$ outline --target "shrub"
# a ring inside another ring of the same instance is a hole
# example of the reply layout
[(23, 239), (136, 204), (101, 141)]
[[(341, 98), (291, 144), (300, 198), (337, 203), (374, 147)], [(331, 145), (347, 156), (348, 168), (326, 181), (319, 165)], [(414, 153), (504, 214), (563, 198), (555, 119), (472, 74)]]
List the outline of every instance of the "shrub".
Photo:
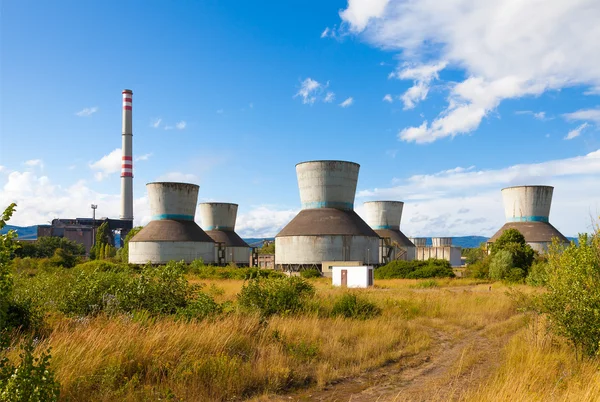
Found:
[(321, 272), (317, 269), (313, 268), (311, 269), (307, 269), (300, 271), (300, 273), (301, 277), (306, 279), (315, 278), (320, 278), (321, 276)]
[(516, 283), (522, 283), (524, 280), (526, 275), (524, 270), (520, 268), (511, 268), (507, 275), (506, 275), (505, 279), (507, 282)]
[(381, 310), (378, 306), (366, 299), (358, 296), (353, 293), (346, 293), (335, 302), (332, 309), (332, 316), (342, 316), (346, 318), (363, 319), (368, 319), (380, 315)]
[(128, 263), (128, 259), (129, 241), (143, 228), (142, 226), (138, 226), (131, 229), (127, 234), (124, 240), (123, 241), (123, 247), (120, 248), (117, 253), (118, 257), (120, 258), (122, 262), (127, 263)]
[(591, 236), (585, 235), (579, 235), (579, 244), (572, 243), (563, 251), (563, 246), (556, 241), (550, 247), (548, 255), (547, 286), (549, 291), (539, 296), (539, 309), (549, 317), (551, 328), (560, 335), (564, 336), (571, 341), (578, 356), (594, 356), (600, 354), (600, 229)]
[(408, 261), (396, 260), (376, 269), (374, 275), (376, 279), (392, 279), (399, 278), (416, 279), (438, 277), (455, 277), (450, 264), (448, 261), (439, 259), (430, 259), (425, 261)]
[[(517, 230), (512, 228), (505, 231), (491, 246), (491, 254), (493, 256), (502, 251), (506, 251), (510, 253), (512, 257), (511, 268), (521, 268), (526, 275), (535, 258), (535, 252), (526, 242), (524, 236)], [(508, 275), (507, 271), (504, 276)]]
[(33, 356), (34, 345), (32, 339), (21, 346), (20, 363), (18, 366), (14, 366), (8, 362), (8, 360), (2, 356), (8, 342), (0, 340), (0, 400), (10, 402), (46, 402), (57, 401), (59, 397), (59, 385), (54, 378), (54, 374), (50, 368), (50, 362), (51, 356), (48, 350), (42, 352), (41, 356), (37, 358)]
[(227, 267), (207, 266), (200, 260), (194, 261), (187, 267), (187, 271), (202, 279), (229, 279), (246, 280), (256, 278), (278, 278), (285, 277), (285, 274), (271, 269), (249, 268), (237, 268)]
[(241, 307), (246, 309), (259, 311), (264, 316), (269, 316), (275, 314), (286, 314), (295, 313), (303, 309), (305, 303), (314, 293), (314, 287), (303, 279), (299, 277), (286, 277), (282, 278), (259, 278), (251, 280), (243, 286), (238, 297), (238, 302)]
[(188, 302), (186, 306), (177, 310), (177, 316), (181, 319), (189, 321), (194, 319), (201, 320), (218, 314), (222, 312), (222, 308), (219, 304), (215, 302), (213, 298), (204, 293), (198, 293), (192, 300)]
[(16, 256), (23, 258), (27, 257), (38, 258), (51, 258), (55, 253), (57, 249), (62, 249), (68, 254), (74, 256), (80, 256), (85, 254), (85, 249), (83, 245), (65, 238), (49, 236), (39, 237), (34, 243), (23, 244), (15, 253)]
[(548, 276), (548, 266), (547, 262), (543, 261), (536, 261), (531, 267), (528, 275), (526, 279), (526, 283), (531, 286), (544, 286), (547, 284)]
[(491, 256), (488, 256), (483, 259), (472, 264), (467, 265), (466, 275), (473, 278), (482, 279), (489, 278), (489, 272), (491, 260)]
[(511, 252), (507, 250), (500, 250), (495, 253), (492, 258), (489, 269), (489, 275), (491, 279), (496, 280), (503, 280), (508, 276), (510, 271), (513, 267), (513, 256)]

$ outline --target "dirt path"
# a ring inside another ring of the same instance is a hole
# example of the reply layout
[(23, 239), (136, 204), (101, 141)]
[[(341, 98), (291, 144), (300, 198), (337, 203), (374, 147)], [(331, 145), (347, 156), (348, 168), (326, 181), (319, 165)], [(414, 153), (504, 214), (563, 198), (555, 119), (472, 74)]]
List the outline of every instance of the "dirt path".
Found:
[(466, 330), (457, 337), (453, 338), (442, 331), (432, 330), (433, 342), (436, 346), (429, 350), (414, 356), (402, 358), (397, 362), (365, 373), (357, 377), (346, 379), (320, 390), (305, 390), (287, 395), (268, 397), (268, 401), (325, 401), (330, 402), (341, 401), (398, 401), (445, 401), (458, 400), (469, 389), (476, 386), (488, 377), (500, 363), (500, 355), (502, 348), (514, 333), (492, 340), (482, 334), (484, 330)]

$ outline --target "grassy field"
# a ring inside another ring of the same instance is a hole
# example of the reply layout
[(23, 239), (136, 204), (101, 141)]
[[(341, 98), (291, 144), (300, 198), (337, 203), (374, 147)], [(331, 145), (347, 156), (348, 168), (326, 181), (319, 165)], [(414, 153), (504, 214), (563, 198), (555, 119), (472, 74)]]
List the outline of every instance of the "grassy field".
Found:
[[(550, 400), (594, 401), (600, 399), (600, 375), (598, 360), (577, 362), (564, 341), (548, 335), (543, 319), (523, 316), (504, 285), (469, 279), (404, 280), (379, 280), (373, 289), (350, 291), (380, 307), (381, 315), (368, 319), (349, 319), (325, 314), (347, 290), (332, 287), (326, 278), (310, 280), (316, 289), (307, 309), (301, 313), (263, 317), (236, 308), (236, 299), (245, 281), (201, 279), (191, 274), (186, 277), (190, 283), (197, 284), (216, 301), (230, 306), (226, 313), (201, 321), (186, 321), (140, 313), (70, 317), (56, 313), (47, 318), (49, 335), (36, 346), (39, 351), (51, 346), (52, 366), (61, 385), (61, 401), (112, 401), (179, 400), (183, 401), (258, 400), (466, 400)], [(532, 292), (532, 288), (517, 286), (522, 292)], [(18, 358), (15, 350), (9, 358)]]

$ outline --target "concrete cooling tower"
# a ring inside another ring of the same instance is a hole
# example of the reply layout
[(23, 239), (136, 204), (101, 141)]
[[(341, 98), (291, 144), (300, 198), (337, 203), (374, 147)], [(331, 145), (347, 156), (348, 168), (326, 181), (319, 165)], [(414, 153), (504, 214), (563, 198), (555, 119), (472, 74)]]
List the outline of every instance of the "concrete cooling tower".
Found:
[(513, 228), (519, 230), (524, 237), (527, 243), (535, 250), (542, 253), (546, 251), (554, 236), (562, 242), (568, 243), (568, 239), (549, 223), (549, 215), (551, 206), (553, 191), (553, 187), (549, 186), (517, 186), (502, 189), (503, 202), (505, 211), (506, 223), (487, 243), (492, 243), (496, 240), (508, 229)]
[(167, 182), (156, 182), (146, 184), (152, 217), (152, 221), (131, 239), (129, 243), (129, 263), (142, 264), (149, 262), (155, 264), (163, 264), (171, 260), (189, 262), (200, 258), (206, 263), (215, 263), (215, 242), (194, 222), (199, 186), (194, 184)]
[(415, 245), (400, 231), (400, 226), (404, 202), (396, 201), (373, 201), (364, 203), (367, 224), (385, 241), (380, 252), (380, 263), (386, 263), (393, 260), (405, 260), (409, 261), (415, 259), (416, 249)]
[(296, 217), (278, 233), (275, 239), (275, 258), (277, 267), (286, 270), (299, 270), (303, 268), (314, 267), (321, 268), (323, 261), (358, 261), (362, 264), (378, 264), (379, 258), (380, 237), (353, 211), (359, 169), (359, 165), (353, 162), (337, 161), (311, 161), (297, 164), (296, 169), (302, 209)]
[(250, 246), (235, 233), (235, 227), (238, 205), (231, 203), (202, 203), (199, 204), (202, 227), (213, 240), (220, 245), (219, 253), (223, 255), (217, 255), (217, 263), (225, 264), (232, 263), (239, 265), (250, 265), (251, 250)]

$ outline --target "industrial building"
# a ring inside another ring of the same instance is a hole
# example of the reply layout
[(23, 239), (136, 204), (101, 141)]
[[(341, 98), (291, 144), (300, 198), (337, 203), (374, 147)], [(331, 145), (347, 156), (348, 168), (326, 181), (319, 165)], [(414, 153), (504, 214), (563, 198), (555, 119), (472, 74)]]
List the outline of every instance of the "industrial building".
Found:
[(216, 262), (220, 265), (224, 265), (232, 263), (242, 266), (250, 265), (252, 250), (249, 245), (235, 233), (235, 227), (238, 205), (231, 203), (220, 203), (210, 202), (210, 203), (200, 203), (200, 217), (202, 228), (217, 244), (217, 255)]
[(356, 163), (343, 161), (324, 160), (304, 162), (296, 165), (296, 171), (302, 207), (301, 212), (275, 236), (275, 252), (276, 268), (283, 270), (296, 271), (306, 268), (322, 269), (322, 261), (359, 261), (364, 265), (379, 264), (380, 237), (354, 211), (354, 201), (360, 166)]
[(366, 217), (366, 221), (369, 225), (383, 240), (380, 250), (380, 264), (386, 264), (391, 261), (396, 260), (401, 260), (410, 261), (415, 259), (416, 253), (416, 247), (400, 230), (400, 226), (404, 203), (399, 201), (372, 201), (364, 203)]
[(449, 261), (452, 267), (458, 267), (462, 266), (461, 251), (462, 251), (461, 247), (453, 246), (451, 237), (433, 237), (431, 246), (427, 246), (427, 238), (421, 237), (409, 239), (416, 245), (416, 253), (415, 260), (424, 261), (430, 259), (443, 259)]
[(563, 243), (569, 243), (568, 239), (558, 231), (555, 227), (550, 224), (549, 218), (554, 187), (550, 186), (527, 185), (525, 186), (515, 186), (502, 189), (502, 195), (505, 213), (506, 222), (502, 228), (488, 240), (488, 245), (494, 242), (508, 229), (516, 229), (524, 236), (527, 243), (535, 250), (541, 253), (547, 251), (548, 245), (552, 243), (552, 239), (556, 238)]
[(152, 218), (151, 222), (147, 225), (129, 241), (129, 263), (142, 264), (149, 262), (155, 264), (164, 264), (171, 260), (190, 262), (197, 259), (201, 259), (206, 263), (215, 263), (215, 242), (194, 222), (199, 186), (194, 184), (167, 182), (156, 182), (146, 184)]

